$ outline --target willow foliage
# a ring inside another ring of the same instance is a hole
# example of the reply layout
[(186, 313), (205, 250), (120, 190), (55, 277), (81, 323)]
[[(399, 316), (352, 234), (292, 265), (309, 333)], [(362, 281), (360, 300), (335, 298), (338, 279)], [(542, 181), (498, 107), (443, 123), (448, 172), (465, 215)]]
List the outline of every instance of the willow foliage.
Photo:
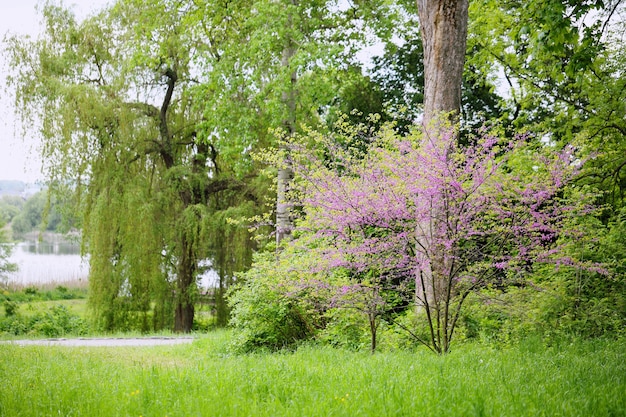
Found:
[[(232, 172), (233, 161), (221, 155), (241, 155), (241, 149), (232, 151), (226, 141), (217, 142), (210, 132), (216, 130), (201, 126), (202, 113), (194, 103), (193, 86), (201, 81), (208, 82), (208, 75), (194, 73), (192, 61), (209, 63), (215, 58), (199, 34), (201, 23), (195, 6), (163, 0), (124, 0), (79, 23), (68, 9), (48, 3), (43, 10), (45, 33), (39, 40), (11, 38), (7, 48), (15, 71), (12, 81), (16, 91), (18, 109), (25, 123), (37, 126), (42, 137), (45, 168), (52, 188), (73, 184), (76, 208), (83, 216), (83, 250), (90, 255), (90, 302), (97, 321), (104, 329), (149, 329), (173, 328), (179, 331), (191, 331), (202, 261), (209, 259), (213, 265), (231, 274), (230, 269), (245, 267), (244, 263), (219, 265), (231, 258), (249, 259), (253, 246), (247, 228), (230, 231), (222, 211), (257, 198), (242, 177)], [(235, 214), (255, 215), (256, 205), (245, 204)], [(233, 252), (220, 255), (224, 247)], [(227, 240), (238, 244), (219, 245)]]

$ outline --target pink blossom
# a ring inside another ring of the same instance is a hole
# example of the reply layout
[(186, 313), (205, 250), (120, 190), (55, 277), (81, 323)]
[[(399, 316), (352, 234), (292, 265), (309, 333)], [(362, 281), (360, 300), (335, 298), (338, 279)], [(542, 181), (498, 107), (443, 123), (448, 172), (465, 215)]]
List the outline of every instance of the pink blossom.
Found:
[(471, 145), (463, 148), (457, 145), (455, 132), (451, 130), (438, 138), (422, 138), (419, 144), (415, 137), (386, 139), (383, 143), (375, 141), (363, 158), (355, 158), (329, 141), (325, 144), (340, 164), (329, 164), (319, 159), (313, 152), (301, 150), (297, 173), (301, 179), (302, 205), (309, 219), (307, 227), (324, 236), (332, 238), (333, 244), (326, 249), (330, 268), (347, 267), (359, 271), (376, 270), (389, 276), (405, 275), (407, 271), (428, 270), (435, 255), (455, 264), (453, 273), (460, 275), (478, 263), (497, 269), (506, 269), (511, 263), (511, 259), (546, 260), (541, 253), (563, 233), (562, 225), (564, 220), (590, 211), (589, 205), (564, 203), (556, 197), (563, 186), (569, 183), (580, 167), (572, 165), (574, 149), (568, 147), (561, 152), (537, 156), (533, 162), (539, 169), (528, 174), (508, 173), (500, 168), (506, 165), (510, 154), (523, 147), (526, 136), (507, 143), (486, 132)]

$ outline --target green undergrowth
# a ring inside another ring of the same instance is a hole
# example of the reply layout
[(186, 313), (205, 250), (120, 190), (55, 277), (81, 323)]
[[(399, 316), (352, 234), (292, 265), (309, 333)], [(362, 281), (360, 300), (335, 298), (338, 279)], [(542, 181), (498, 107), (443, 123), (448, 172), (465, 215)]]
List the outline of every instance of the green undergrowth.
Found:
[(36, 308), (32, 308), (27, 314), (23, 314), (17, 310), (4, 317), (0, 317), (0, 338), (4, 339), (30, 337), (28, 338), (79, 336), (84, 336), (92, 332), (91, 327), (88, 322), (75, 313), (70, 310), (66, 304), (56, 303), (46, 307), (40, 305)]
[[(0, 289), (0, 339), (65, 337), (88, 336), (121, 336), (126, 337), (145, 336), (146, 332), (120, 330), (116, 333), (106, 332), (93, 325), (92, 317), (88, 309), (87, 290), (79, 287), (74, 288), (59, 286), (48, 288), (32, 286), (18, 289)], [(215, 327), (215, 318), (205, 305), (198, 304), (194, 321), (194, 332), (206, 332)], [(171, 331), (163, 330), (158, 332), (150, 332), (150, 335), (172, 334)]]
[(87, 319), (87, 292), (86, 288), (57, 285), (49, 288), (31, 286), (20, 288), (5, 289), (0, 290), (0, 339), (19, 337), (48, 337), (73, 336), (84, 336), (92, 331)]
[(40, 416), (44, 415), (89, 416), (462, 416), (626, 416), (626, 345), (625, 341), (583, 341), (547, 347), (536, 341), (500, 349), (492, 346), (477, 344), (461, 345), (447, 356), (437, 356), (425, 350), (370, 354), (310, 345), (303, 346), (292, 352), (233, 355), (229, 353), (231, 332), (219, 331), (200, 338), (190, 345), (110, 348), (83, 348), (0, 345), (0, 416)]
[(0, 302), (11, 301), (21, 303), (30, 302), (63, 300), (82, 299), (86, 299), (88, 295), (88, 290), (86, 287), (58, 285), (49, 284), (37, 286), (33, 285), (24, 287), (14, 288), (8, 288), (0, 289)]
[[(80, 317), (84, 319), (87, 317), (87, 299), (68, 299), (66, 300), (36, 301), (25, 302), (19, 303), (14, 311), (14, 313), (22, 315), (27, 317), (36, 315), (40, 313), (48, 311), (56, 306), (62, 306), (67, 309), (69, 313)], [(4, 308), (1, 314), (0, 312), (0, 317), (7, 317), (6, 310)]]

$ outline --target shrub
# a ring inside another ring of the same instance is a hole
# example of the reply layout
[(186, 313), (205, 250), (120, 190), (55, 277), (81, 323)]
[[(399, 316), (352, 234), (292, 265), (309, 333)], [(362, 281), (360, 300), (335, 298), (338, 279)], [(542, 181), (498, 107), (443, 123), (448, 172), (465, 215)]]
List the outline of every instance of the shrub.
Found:
[(17, 312), (19, 305), (17, 302), (6, 299), (3, 304), (4, 304), (5, 314), (8, 318), (10, 316), (14, 316)]
[(5, 334), (18, 336), (27, 334), (33, 336), (56, 337), (70, 335), (80, 336), (89, 333), (90, 329), (88, 323), (77, 315), (73, 314), (64, 305), (56, 305), (44, 312), (38, 313), (31, 317), (28, 317), (17, 314), (10, 315), (0, 320), (0, 334)]
[(17, 336), (25, 334), (29, 331), (28, 323), (24, 319), (24, 318), (18, 315), (13, 315), (0, 319), (0, 335), (6, 335)]
[(88, 333), (88, 326), (86, 322), (78, 316), (73, 314), (64, 305), (58, 305), (51, 307), (48, 311), (35, 315), (31, 320), (31, 329), (29, 333), (42, 336), (53, 337), (63, 336), (69, 334), (76, 335), (83, 335)]
[(343, 309), (335, 308), (327, 311), (326, 315), (328, 322), (326, 326), (319, 334), (319, 340), (332, 346), (346, 348), (352, 350), (359, 350), (368, 346), (370, 342), (370, 336), (366, 317), (360, 312), (354, 309)]
[(252, 270), (238, 276), (240, 283), (229, 290), (229, 304), (232, 309), (231, 325), (239, 331), (235, 340), (235, 349), (242, 351), (250, 351), (262, 348), (273, 350), (292, 347), (302, 341), (312, 339), (325, 321), (321, 312), (305, 298), (298, 297), (297, 290), (291, 285), (299, 281), (298, 271), (294, 268), (289, 268), (286, 262), (277, 261), (274, 255), (270, 253), (259, 254)]
[(30, 286), (26, 288), (25, 287), (24, 292), (26, 295), (35, 296), (37, 295), (39, 291), (38, 288), (37, 288), (33, 286)]

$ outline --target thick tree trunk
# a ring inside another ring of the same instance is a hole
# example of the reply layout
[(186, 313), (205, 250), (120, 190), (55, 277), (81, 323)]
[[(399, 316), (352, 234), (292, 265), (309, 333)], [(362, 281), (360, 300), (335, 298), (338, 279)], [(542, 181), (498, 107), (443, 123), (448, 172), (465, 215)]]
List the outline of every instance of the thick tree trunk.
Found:
[[(465, 58), (469, 0), (417, 0), (420, 27), (424, 49), (424, 74), (425, 84), (423, 125), (426, 140), (437, 140), (448, 131), (450, 123), (456, 124), (460, 115), (462, 78)], [(420, 225), (419, 244), (428, 255), (429, 264), (420, 271), (418, 280), (424, 280), (418, 283), (418, 300), (421, 300), (421, 308), (426, 308), (431, 330), (433, 348), (440, 353), (448, 351), (451, 334), (448, 317), (451, 298), (450, 288), (451, 258), (445, 251), (449, 250), (441, 242), (442, 219), (445, 219), (445, 202), (442, 196), (433, 201), (430, 219), (426, 220)]]
[(181, 244), (180, 257), (178, 260), (176, 306), (175, 311), (174, 332), (188, 333), (192, 331), (195, 309), (195, 277), (196, 263), (191, 243), (183, 236), (180, 243)]
[(457, 117), (460, 110), (461, 100), (461, 88), (466, 47), (468, 16), (468, 0), (417, 0), (420, 28), (424, 49), (424, 72), (425, 84), (423, 125), (427, 127), (442, 113)]
[(176, 306), (175, 311), (175, 319), (174, 332), (179, 333), (190, 333), (193, 327), (193, 322), (195, 311), (193, 303), (179, 301)]

